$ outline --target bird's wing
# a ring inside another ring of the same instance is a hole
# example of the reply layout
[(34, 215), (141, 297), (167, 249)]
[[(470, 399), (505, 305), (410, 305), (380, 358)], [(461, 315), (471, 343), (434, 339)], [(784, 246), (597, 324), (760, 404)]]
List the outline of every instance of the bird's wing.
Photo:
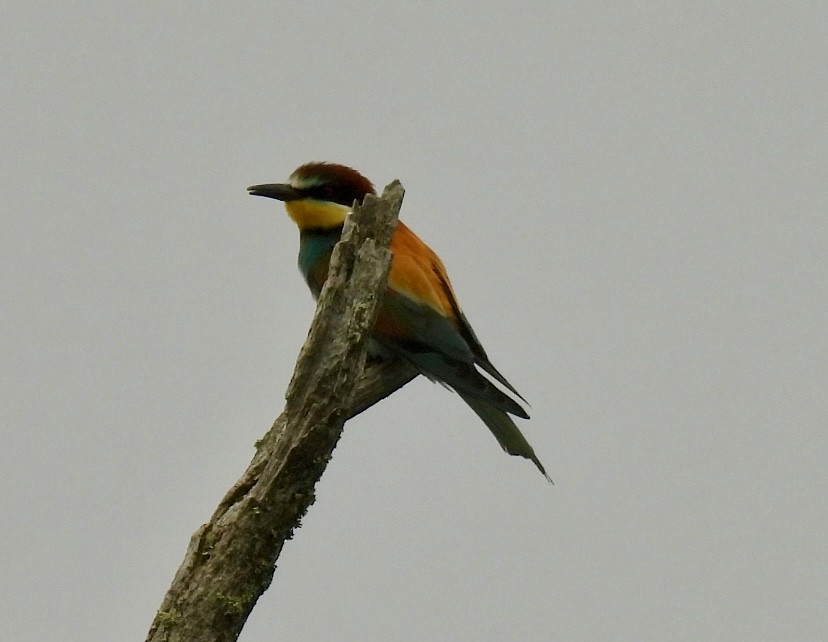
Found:
[(445, 317), (456, 321), (457, 302), (442, 262), (437, 255), (402, 222), (398, 223), (391, 240), (390, 249), (393, 255), (393, 260), (389, 276), (389, 286), (419, 303), (426, 305)]
[(441, 260), (433, 251), (402, 223), (398, 223), (390, 248), (393, 255), (387, 290), (376, 324), (374, 336), (419, 367), (426, 375), (448, 385), (456, 390), (488, 400), (507, 412), (521, 416), (527, 416), (522, 408), (483, 377), (475, 368), (475, 363), (519, 397), (518, 393), (492, 365), (461, 310)]
[(437, 349), (451, 356), (460, 357), (457, 351), (462, 351), (466, 361), (471, 354), (472, 361), (521, 399), (525, 400), (494, 366), (461, 309), (444, 265), (436, 253), (403, 223), (399, 222), (391, 241), (390, 248), (394, 256), (389, 276), (389, 287), (394, 291), (415, 302), (428, 307), (450, 323), (450, 329), (443, 323), (428, 322), (420, 335)]

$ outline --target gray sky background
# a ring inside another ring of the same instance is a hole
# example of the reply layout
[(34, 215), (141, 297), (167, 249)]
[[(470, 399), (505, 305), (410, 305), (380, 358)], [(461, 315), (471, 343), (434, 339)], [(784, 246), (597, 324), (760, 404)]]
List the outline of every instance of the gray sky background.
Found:
[(351, 163), (381, 187), (399, 176), (407, 190), (402, 217), (443, 257), (470, 321), (496, 364), (532, 404), (533, 419), (520, 424), (557, 484), (550, 487), (529, 462), (508, 457), (458, 397), (420, 380), (348, 424), (303, 525), (283, 552), (272, 587), (259, 602), (241, 640), (703, 640), (828, 638), (828, 434), (828, 295), (828, 44), (826, 3), (561, 3), (537, 2), (411, 3), (6, 3), (0, 28), (2, 75), (0, 183), (0, 393), (4, 446), (0, 451), (0, 627), (7, 640), (142, 640), (192, 534), (243, 470), (277, 413), (314, 308), (296, 267), (297, 232), (279, 204), (247, 196), (246, 185), (283, 180), (302, 161), (327, 160)]

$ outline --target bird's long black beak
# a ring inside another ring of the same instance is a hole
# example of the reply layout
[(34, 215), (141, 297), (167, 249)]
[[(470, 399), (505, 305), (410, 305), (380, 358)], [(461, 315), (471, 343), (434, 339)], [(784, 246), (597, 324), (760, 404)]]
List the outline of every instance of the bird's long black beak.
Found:
[(248, 187), (247, 190), (251, 195), (271, 198), (286, 202), (300, 199), (304, 196), (300, 191), (287, 184), (263, 184)]

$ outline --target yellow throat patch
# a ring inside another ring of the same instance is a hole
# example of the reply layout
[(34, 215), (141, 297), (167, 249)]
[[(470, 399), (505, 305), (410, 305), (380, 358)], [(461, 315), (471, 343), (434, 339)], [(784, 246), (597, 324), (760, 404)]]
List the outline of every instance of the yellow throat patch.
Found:
[(300, 230), (315, 229), (328, 229), (341, 226), (351, 209), (345, 206), (335, 203), (310, 199), (303, 199), (285, 202), (285, 207), (290, 218), (296, 223)]

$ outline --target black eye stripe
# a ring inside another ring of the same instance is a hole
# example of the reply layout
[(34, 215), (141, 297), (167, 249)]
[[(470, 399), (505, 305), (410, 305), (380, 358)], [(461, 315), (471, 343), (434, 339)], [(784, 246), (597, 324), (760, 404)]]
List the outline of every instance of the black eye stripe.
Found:
[(330, 184), (323, 184), (310, 187), (303, 190), (308, 197), (314, 199), (333, 202), (350, 207), (356, 199), (361, 202), (363, 196), (352, 189), (347, 188), (339, 188)]

